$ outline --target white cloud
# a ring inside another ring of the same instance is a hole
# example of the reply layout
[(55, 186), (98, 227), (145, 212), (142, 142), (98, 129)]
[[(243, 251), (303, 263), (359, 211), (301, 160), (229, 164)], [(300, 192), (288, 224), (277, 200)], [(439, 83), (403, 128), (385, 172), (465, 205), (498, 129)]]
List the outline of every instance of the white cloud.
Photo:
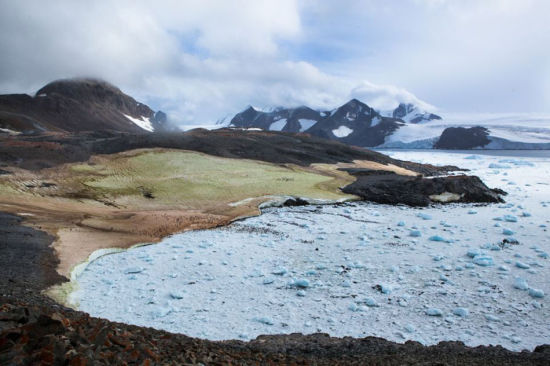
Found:
[(550, 3), (543, 0), (514, 1), (510, 0), (405, 0), (401, 2), (364, 1), (264, 0), (166, 0), (154, 2), (138, 0), (80, 2), (67, 0), (37, 1), (0, 0), (0, 46), (3, 51), (0, 69), (0, 92), (32, 92), (53, 79), (76, 76), (94, 76), (106, 79), (140, 100), (172, 113), (175, 118), (188, 124), (210, 123), (249, 104), (265, 106), (306, 104), (316, 108), (333, 108), (354, 96), (384, 110), (401, 102), (413, 102), (431, 110), (425, 100), (445, 110), (473, 111), (518, 108), (529, 111), (548, 107), (550, 95), (544, 81), (548, 78), (550, 30), (546, 16), (550, 11)]

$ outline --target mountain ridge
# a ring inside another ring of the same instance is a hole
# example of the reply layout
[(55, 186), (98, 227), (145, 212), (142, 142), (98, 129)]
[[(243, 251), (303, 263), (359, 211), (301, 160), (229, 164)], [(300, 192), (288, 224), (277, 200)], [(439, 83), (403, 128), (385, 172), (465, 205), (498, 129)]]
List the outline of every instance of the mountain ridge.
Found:
[(16, 133), (43, 132), (75, 132), (105, 130), (113, 130), (123, 132), (149, 132), (169, 129), (166, 113), (159, 111), (155, 112), (148, 106), (137, 101), (113, 85), (103, 80), (90, 78), (73, 78), (52, 81), (37, 91), (34, 96), (26, 94), (10, 94), (0, 95), (0, 129)]

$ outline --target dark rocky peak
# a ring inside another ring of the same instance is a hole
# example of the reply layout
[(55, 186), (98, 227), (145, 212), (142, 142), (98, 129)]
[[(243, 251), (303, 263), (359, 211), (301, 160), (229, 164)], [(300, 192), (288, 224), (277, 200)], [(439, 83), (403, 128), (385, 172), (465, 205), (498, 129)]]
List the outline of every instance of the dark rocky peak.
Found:
[(80, 101), (89, 100), (111, 101), (119, 97), (128, 97), (118, 88), (104, 81), (96, 79), (65, 79), (53, 81), (42, 88), (36, 93), (36, 97), (43, 97), (47, 96), (51, 97), (56, 96), (62, 96)]
[(468, 128), (460, 127), (449, 127), (444, 130), (439, 139), (434, 146), (437, 149), (469, 149), (482, 147), (488, 144), (490, 141), (488, 137), (489, 131), (487, 128), (478, 126)]
[(331, 118), (335, 120), (342, 121), (348, 120), (350, 123), (370, 121), (373, 118), (380, 115), (375, 110), (366, 104), (354, 98), (349, 101), (335, 110), (331, 114)]
[(259, 115), (263, 113), (263, 112), (258, 111), (251, 106), (248, 106), (245, 110), (237, 114), (231, 119), (230, 124), (231, 125), (239, 127), (248, 127), (253, 125), (253, 123)]
[(398, 107), (393, 111), (393, 118), (402, 118), (413, 111), (416, 107), (412, 104), (410, 103), (404, 104), (406, 103), (400, 103)]

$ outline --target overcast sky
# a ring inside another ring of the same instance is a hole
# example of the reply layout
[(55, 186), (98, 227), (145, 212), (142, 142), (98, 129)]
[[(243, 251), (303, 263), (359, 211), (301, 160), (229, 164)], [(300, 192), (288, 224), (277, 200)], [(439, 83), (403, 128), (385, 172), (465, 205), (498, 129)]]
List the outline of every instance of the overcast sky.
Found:
[(550, 0), (363, 0), (359, 1), (331, 0), (234, 0), (112, 1), (0, 0), (0, 93), (26, 92), (32, 93), (49, 81), (60, 78), (90, 76), (105, 79), (151, 107), (167, 111), (171, 117), (185, 124), (207, 124), (244, 109), (249, 104), (262, 107), (306, 105), (330, 109), (355, 96), (377, 108), (388, 109), (403, 101), (418, 103), (429, 109), (434, 106), (440, 114), (455, 112), (550, 112)]

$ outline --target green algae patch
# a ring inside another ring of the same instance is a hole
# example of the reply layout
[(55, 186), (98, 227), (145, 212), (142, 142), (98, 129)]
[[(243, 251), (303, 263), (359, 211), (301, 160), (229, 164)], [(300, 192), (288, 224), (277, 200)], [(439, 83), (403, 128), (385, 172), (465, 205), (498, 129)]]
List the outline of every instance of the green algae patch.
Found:
[(302, 196), (317, 199), (336, 200), (353, 197), (340, 192), (338, 186), (350, 183), (353, 178), (346, 179), (298, 167), (273, 164), (250, 160), (222, 158), (189, 151), (155, 150), (135, 151), (131, 154), (119, 154), (104, 160), (98, 165), (80, 165), (72, 171), (80, 182), (97, 195), (104, 195), (121, 204), (128, 204), (137, 199), (141, 201), (146, 200), (164, 205), (185, 205), (196, 206), (196, 203), (209, 201), (232, 202), (248, 197), (258, 197), (272, 195)]

